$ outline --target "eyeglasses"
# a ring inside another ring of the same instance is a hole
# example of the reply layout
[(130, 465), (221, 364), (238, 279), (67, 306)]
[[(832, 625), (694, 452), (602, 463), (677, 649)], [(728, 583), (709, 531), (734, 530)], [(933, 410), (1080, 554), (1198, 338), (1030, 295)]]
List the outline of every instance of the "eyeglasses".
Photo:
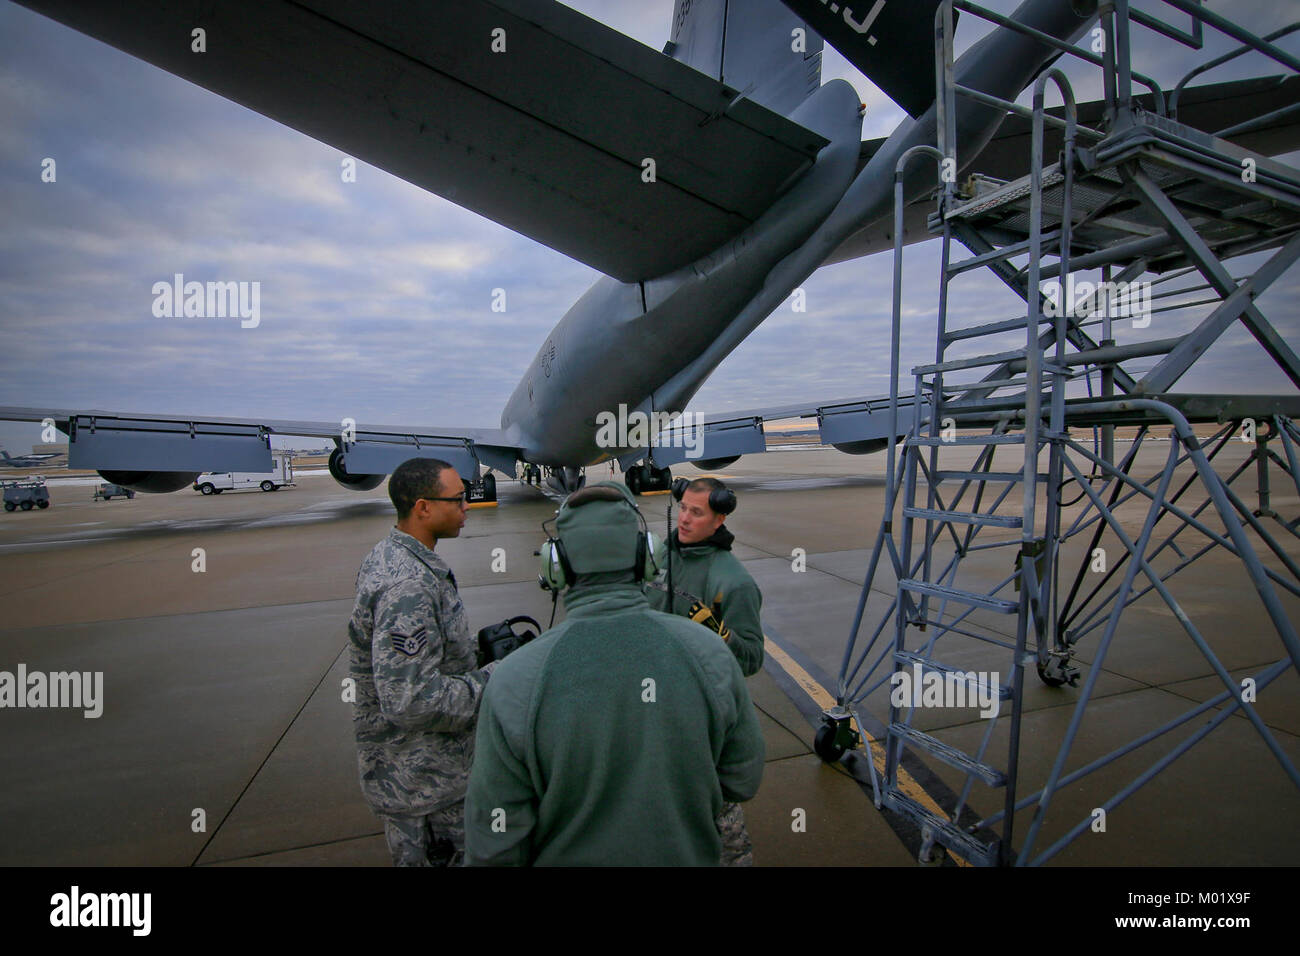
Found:
[(422, 496), (419, 500), (450, 502), (454, 502), (462, 505), (466, 499), (466, 493), (462, 492), (454, 497), (438, 497)]

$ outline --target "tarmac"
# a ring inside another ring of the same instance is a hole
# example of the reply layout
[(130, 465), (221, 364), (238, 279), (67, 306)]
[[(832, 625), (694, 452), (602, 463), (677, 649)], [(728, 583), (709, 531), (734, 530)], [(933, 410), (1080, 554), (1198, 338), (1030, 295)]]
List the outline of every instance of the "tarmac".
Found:
[[(386, 843), (358, 788), (350, 704), (345, 701), (346, 629), (360, 560), (394, 523), (384, 486), (369, 492), (348, 492), (325, 476), (299, 474), (296, 488), (202, 496), (193, 491), (93, 502), (93, 486), (50, 483), (52, 508), (0, 515), (0, 671), (103, 673), (102, 715), (89, 718), (78, 708), (1, 709), (0, 865), (388, 866)], [(720, 472), (739, 495), (740, 508), (728, 521), (739, 557), (761, 586), (768, 652), (764, 670), (747, 682), (768, 744), (763, 785), (745, 809), (757, 866), (917, 866), (916, 830), (873, 806), (860, 755), (829, 765), (812, 752), (817, 716), (834, 695), (840, 661), (883, 506), (884, 455), (847, 456), (828, 449), (801, 449), (745, 458)], [(1092, 828), (1051, 861), (1055, 866), (1288, 865), (1300, 854), (1300, 793), (1240, 712), (1141, 790), (1109, 809), (1104, 830)], [(1071, 768), (1222, 689), (1213, 671), (1160, 600), (1149, 594), (1129, 611), (1108, 657)], [(516, 614), (549, 620), (551, 598), (537, 586), (535, 550), (558, 503), (538, 489), (501, 479), (499, 507), (473, 509), (462, 535), (437, 546), (455, 572), (474, 629)], [(1235, 679), (1287, 656), (1233, 557), (1218, 549), (1182, 572), (1180, 597)], [(1021, 768), (1026, 778), (1046, 774), (1080, 689), (1041, 686), (1028, 669)], [(1061, 790), (1043, 827), (1054, 840), (1173, 744), (1159, 742)], [(1291, 761), (1300, 762), (1300, 684), (1292, 669), (1259, 692), (1258, 711)], [(918, 798), (962, 785), (956, 771), (904, 765)], [(936, 714), (926, 726), (968, 743), (986, 726), (976, 712)], [(1295, 488), (1274, 482), (1272, 506), (1290, 518), (1300, 513)], [(645, 496), (641, 504), (652, 530), (663, 530), (669, 496)], [(889, 604), (893, 581), (878, 579), (867, 608), (869, 622)], [(887, 687), (868, 698), (874, 719), (888, 720)], [(987, 567), (989, 577), (1006, 574), (1010, 556), (1000, 551)], [(955, 662), (967, 667), (992, 666), (963, 646)], [(1223, 467), (1236, 467), (1250, 448), (1227, 449)], [(1290, 620), (1300, 620), (1300, 600), (1282, 593)], [(1280, 531), (1290, 558), (1300, 557), (1300, 540)], [(1097, 642), (1079, 646), (1085, 676)], [(1142, 461), (1157, 464), (1168, 446), (1155, 445)], [(606, 466), (588, 469), (589, 481), (609, 477)]]

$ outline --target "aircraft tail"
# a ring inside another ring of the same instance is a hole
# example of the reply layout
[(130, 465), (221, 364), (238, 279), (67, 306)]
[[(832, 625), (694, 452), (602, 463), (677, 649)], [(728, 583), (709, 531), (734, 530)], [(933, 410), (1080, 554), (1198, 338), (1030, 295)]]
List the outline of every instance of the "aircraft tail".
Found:
[(823, 40), (779, 0), (675, 0), (671, 39), (664, 53), (738, 90), (749, 99), (785, 116), (820, 87)]
[[(914, 118), (929, 108), (935, 97), (934, 56), (934, 20), (940, 0), (845, 0), (828, 4), (827, 0), (784, 0), (785, 5), (802, 17), (858, 69)], [(954, 27), (958, 16), (954, 11)]]

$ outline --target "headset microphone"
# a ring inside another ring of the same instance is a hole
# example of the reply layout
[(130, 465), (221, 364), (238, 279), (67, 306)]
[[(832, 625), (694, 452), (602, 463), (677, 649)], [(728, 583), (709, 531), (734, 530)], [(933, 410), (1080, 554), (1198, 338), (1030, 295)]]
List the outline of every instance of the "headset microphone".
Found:
[[(578, 574), (631, 570), (639, 581), (651, 581), (658, 575), (663, 558), (663, 544), (648, 528), (629, 491), (614, 483), (603, 482), (580, 489), (568, 497), (554, 518), (542, 523), (548, 537), (541, 549), (539, 580), (542, 587), (556, 592), (572, 585)], [(593, 502), (613, 502), (625, 505), (639, 527), (633, 548), (615, 531), (611, 534), (610, 521), (593, 513), (591, 521), (574, 512)], [(546, 527), (554, 521), (555, 531)], [(560, 524), (568, 525), (561, 533)], [(634, 550), (634, 556), (629, 556), (629, 550)]]

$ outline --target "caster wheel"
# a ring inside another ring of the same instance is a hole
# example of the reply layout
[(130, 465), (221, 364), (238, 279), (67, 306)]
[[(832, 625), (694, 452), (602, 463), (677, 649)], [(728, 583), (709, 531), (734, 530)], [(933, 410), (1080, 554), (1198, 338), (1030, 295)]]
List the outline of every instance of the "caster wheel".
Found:
[(825, 723), (818, 730), (815, 736), (814, 749), (818, 756), (824, 761), (831, 763), (838, 762), (845, 752), (845, 748), (838, 746), (835, 742), (837, 728), (835, 724)]
[(1060, 687), (1068, 684), (1074, 687), (1075, 681), (1066, 679), (1050, 673), (1041, 661), (1037, 663), (1037, 672), (1041, 681), (1045, 686), (1052, 687)]

